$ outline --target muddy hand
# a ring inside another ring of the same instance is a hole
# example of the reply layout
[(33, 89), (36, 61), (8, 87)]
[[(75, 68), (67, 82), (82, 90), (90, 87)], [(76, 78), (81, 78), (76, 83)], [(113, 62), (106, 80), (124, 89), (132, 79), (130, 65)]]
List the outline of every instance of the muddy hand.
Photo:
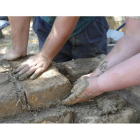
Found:
[(86, 94), (83, 93), (85, 89), (89, 86), (88, 77), (89, 76), (83, 76), (79, 78), (76, 82), (74, 86), (71, 91), (72, 94), (66, 99), (61, 103), (63, 104), (70, 105), (80, 102), (86, 101), (90, 99), (91, 99), (91, 97), (86, 95)]
[(32, 56), (20, 65), (15, 71), (15, 73), (14, 71), (16, 77), (20, 80), (24, 80), (30, 76), (31, 75), (33, 75), (29, 78), (31, 79), (32, 79), (32, 80), (37, 78), (42, 72), (46, 70), (49, 65), (50, 65), (51, 61), (47, 61), (49, 60), (40, 54), (38, 54), (33, 56)]

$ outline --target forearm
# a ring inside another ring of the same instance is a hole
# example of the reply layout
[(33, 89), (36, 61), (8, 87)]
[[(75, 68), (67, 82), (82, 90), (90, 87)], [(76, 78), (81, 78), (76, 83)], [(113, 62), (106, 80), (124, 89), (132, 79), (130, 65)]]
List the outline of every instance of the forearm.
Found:
[(140, 84), (140, 54), (137, 54), (129, 59), (115, 66), (104, 73), (97, 78), (97, 82), (100, 89), (100, 90), (104, 92), (117, 90), (133, 86)]
[(31, 17), (9, 17), (10, 24), (12, 32), (12, 38), (13, 46), (14, 48), (18, 48), (22, 49), (23, 48), (27, 48), (29, 34), (29, 30)]
[(51, 31), (44, 44), (43, 47), (40, 52), (41, 54), (51, 60), (55, 57), (66, 42), (70, 36), (74, 29), (79, 18), (80, 17), (57, 17), (55, 20), (54, 24)]
[(112, 50), (106, 57), (99, 65), (91, 75), (90, 77), (96, 77), (100, 75), (111, 68), (120, 63), (130, 58), (140, 52), (140, 43), (139, 38), (133, 36), (123, 35), (125, 36), (121, 38), (117, 43)]

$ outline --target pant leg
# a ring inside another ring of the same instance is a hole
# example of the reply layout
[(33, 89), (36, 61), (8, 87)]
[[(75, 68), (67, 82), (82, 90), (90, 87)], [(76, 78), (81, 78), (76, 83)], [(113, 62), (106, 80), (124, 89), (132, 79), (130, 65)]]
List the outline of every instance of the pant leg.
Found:
[[(68, 40), (60, 51), (54, 59), (55, 62), (61, 62), (68, 61), (72, 59), (83, 58), (94, 57), (100, 54), (107, 54), (107, 38), (106, 33), (108, 29), (108, 25), (106, 19), (103, 17), (96, 17), (83, 31), (74, 37), (73, 37)], [(34, 20), (33, 28), (37, 35), (39, 39), (39, 48), (41, 49), (45, 41), (51, 30), (51, 27), (44, 21), (39, 17), (35, 17)]]
[(51, 30), (51, 26), (50, 26), (46, 24), (44, 24), (44, 21), (39, 17), (34, 17), (33, 25), (33, 29), (36, 34), (37, 34), (39, 42), (39, 49), (40, 51), (43, 45)]
[(72, 52), (72, 57), (73, 59), (82, 58), (94, 57), (99, 55), (100, 54), (107, 54), (107, 36), (106, 34), (109, 28), (108, 24), (105, 18), (106, 17), (96, 17), (84, 30), (77, 35), (71, 38), (70, 37), (70, 41), (73, 45)]

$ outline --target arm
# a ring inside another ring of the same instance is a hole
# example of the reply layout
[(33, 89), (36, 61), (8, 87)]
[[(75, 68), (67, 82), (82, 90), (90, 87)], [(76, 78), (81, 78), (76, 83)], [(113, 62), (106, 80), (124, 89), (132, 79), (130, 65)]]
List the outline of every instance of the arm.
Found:
[(103, 74), (98, 77), (97, 80), (98, 85), (100, 90), (104, 92), (110, 91), (117, 90), (133, 86), (140, 84), (140, 54), (137, 54), (129, 59), (115, 66), (107, 71)]
[[(106, 92), (117, 90), (133, 86), (139, 85), (140, 83), (140, 54), (138, 54), (134, 56), (125, 61), (124, 61), (105, 72), (98, 77), (94, 78), (89, 78), (82, 81), (77, 82), (73, 89), (71, 90), (72, 94), (67, 98), (63, 101), (63, 104), (71, 105), (76, 103), (86, 101), (97, 96), (98, 96), (103, 93)], [(85, 86), (84, 91), (82, 86), (86, 84), (87, 83), (86, 88)], [(75, 89), (77, 90), (74, 90)]]
[(43, 46), (43, 47), (40, 53), (42, 55), (45, 57), (46, 57), (51, 60), (53, 60), (53, 59), (58, 53), (64, 44), (65, 44), (69, 37), (72, 33), (74, 29), (79, 18), (80, 17), (57, 17), (55, 21), (51, 31)]
[(18, 80), (23, 80), (29, 76), (29, 75), (33, 74), (31, 77), (31, 79), (35, 79), (38, 75), (47, 69), (47, 68), (50, 64), (53, 59), (57, 54), (63, 46), (68, 39), (71, 34), (73, 31), (79, 18), (80, 17), (57, 17), (55, 20), (54, 24), (51, 31), (44, 44), (43, 47), (40, 52), (36, 55), (31, 57), (18, 68), (15, 73), (17, 73), (16, 76), (20, 79)]
[[(68, 98), (63, 101), (63, 104), (65, 104), (69, 105), (88, 100), (97, 96), (105, 92), (116, 90), (133, 86), (140, 84), (139, 75), (140, 77), (140, 64), (139, 66), (140, 60), (140, 53), (139, 55), (140, 49), (140, 43), (139, 38), (140, 34), (140, 30), (138, 30), (140, 27), (140, 20), (136, 20), (129, 18), (127, 18), (125, 31), (125, 35), (120, 39), (112, 50), (96, 69), (90, 76), (88, 74), (88, 79), (87, 79), (81, 82), (79, 79), (77, 83), (71, 91), (72, 93)], [(82, 88), (85, 82), (86, 87)], [(73, 90), (76, 88), (78, 90)]]
[(14, 60), (19, 58), (22, 57), (26, 56), (27, 52), (28, 39), (29, 35), (29, 30), (31, 17), (7, 17), (9, 18), (12, 34), (12, 42), (13, 46), (12, 50), (11, 50), (4, 55), (3, 58), (9, 60)]
[(96, 77), (100, 75), (111, 68), (120, 63), (126, 60), (139, 53), (140, 51), (140, 44), (139, 37), (135, 37), (132, 35), (124, 35), (116, 44), (109, 54), (106, 57), (99, 65), (90, 76), (91, 77)]
[(101, 63), (93, 73), (92, 75), (91, 73), (91, 77), (96, 77), (100, 75), (109, 69), (118, 64), (126, 60), (139, 53), (140, 51), (140, 43), (139, 39), (140, 33), (139, 27), (140, 29), (140, 20), (133, 19), (128, 17), (126, 17), (126, 23), (124, 32), (124, 36), (119, 40), (112, 50), (107, 56), (103, 62), (101, 62)]

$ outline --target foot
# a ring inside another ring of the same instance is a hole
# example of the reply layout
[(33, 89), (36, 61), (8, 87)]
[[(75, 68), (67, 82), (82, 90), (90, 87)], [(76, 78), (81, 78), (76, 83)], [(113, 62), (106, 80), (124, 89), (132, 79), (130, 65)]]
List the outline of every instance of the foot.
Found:
[(66, 99), (61, 103), (63, 104), (70, 105), (80, 102), (87, 101), (103, 93), (102, 90), (101, 92), (97, 84), (97, 78), (92, 78), (88, 77), (89, 75), (87, 76), (83, 76), (78, 79), (71, 91), (72, 94)]
[(25, 57), (26, 55), (26, 53), (20, 52), (16, 50), (13, 49), (9, 51), (4, 54), (3, 59), (10, 60), (15, 60), (21, 57)]

